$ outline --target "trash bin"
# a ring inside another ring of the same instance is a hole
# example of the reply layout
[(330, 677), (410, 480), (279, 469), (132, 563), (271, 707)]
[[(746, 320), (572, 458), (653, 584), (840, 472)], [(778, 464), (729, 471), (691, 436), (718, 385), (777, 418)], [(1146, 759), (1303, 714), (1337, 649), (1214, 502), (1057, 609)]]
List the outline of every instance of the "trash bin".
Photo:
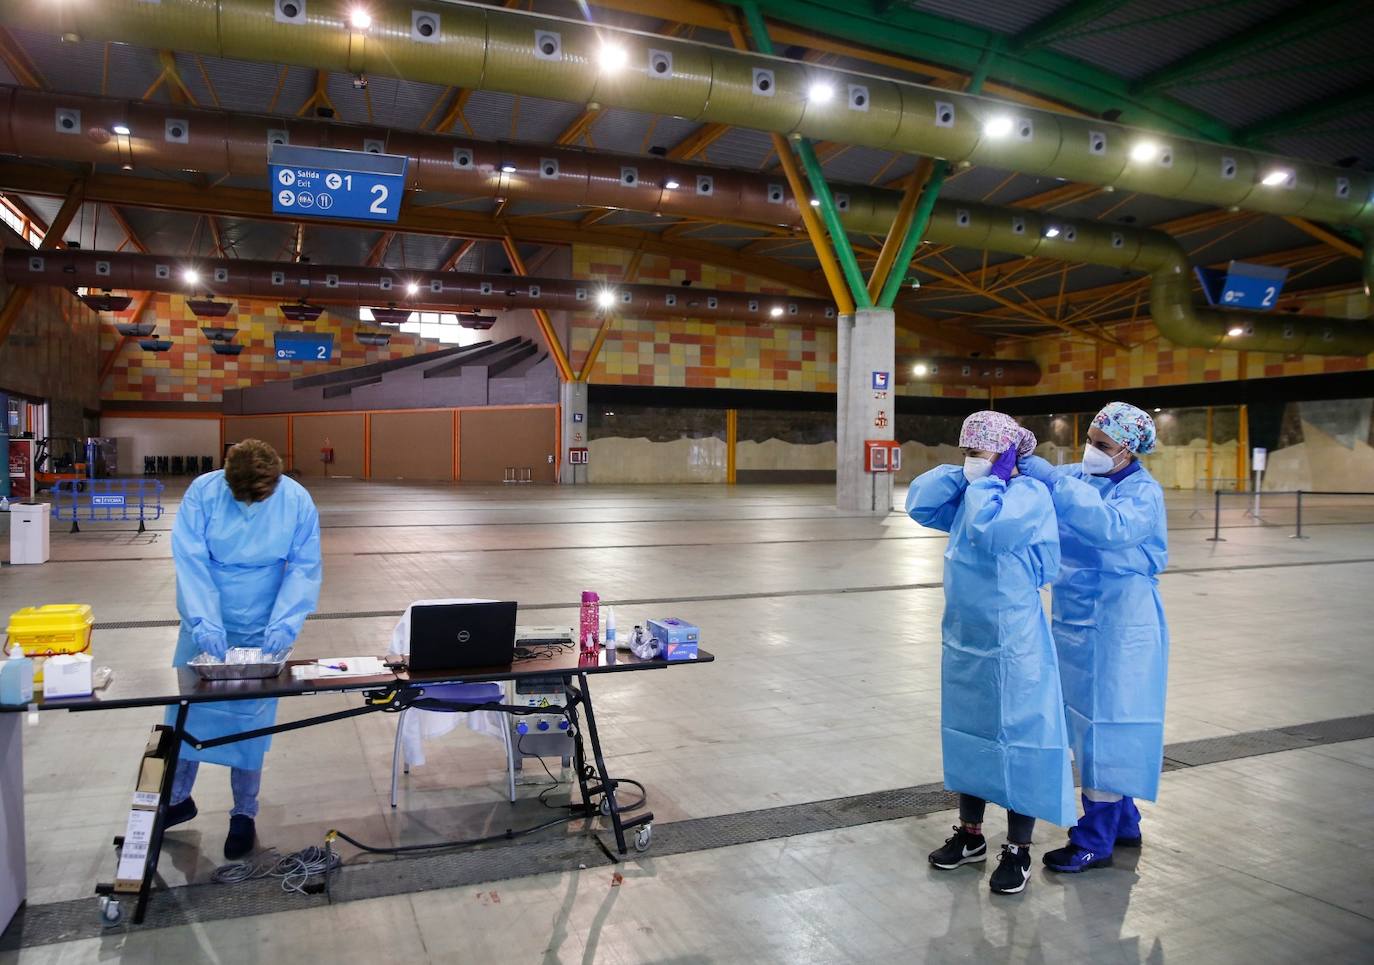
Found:
[(49, 521), (50, 506), (46, 503), (24, 502), (13, 502), (10, 509), (11, 521), (11, 540), (10, 555), (12, 564), (39, 564), (47, 562), (50, 554)]

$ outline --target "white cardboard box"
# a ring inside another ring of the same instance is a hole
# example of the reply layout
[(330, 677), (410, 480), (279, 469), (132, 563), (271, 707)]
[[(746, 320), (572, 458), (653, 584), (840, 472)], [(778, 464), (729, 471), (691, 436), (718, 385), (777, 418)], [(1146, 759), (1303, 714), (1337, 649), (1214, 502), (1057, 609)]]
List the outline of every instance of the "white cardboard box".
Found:
[(93, 672), (92, 657), (88, 654), (60, 654), (46, 659), (43, 669), (43, 692), (45, 698), (54, 698), (87, 696), (93, 693)]

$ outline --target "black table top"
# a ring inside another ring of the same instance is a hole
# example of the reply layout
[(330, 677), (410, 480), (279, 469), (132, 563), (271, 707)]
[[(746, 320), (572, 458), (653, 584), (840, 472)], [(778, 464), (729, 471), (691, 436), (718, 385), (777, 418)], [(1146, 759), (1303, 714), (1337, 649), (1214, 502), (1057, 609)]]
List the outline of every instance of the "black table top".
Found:
[[(237, 681), (204, 681), (190, 668), (122, 672), (117, 667), (109, 686), (89, 696), (46, 699), (36, 692), (33, 703), (41, 710), (87, 711), (175, 705), (181, 701), (198, 702), (259, 699), (324, 693), (359, 691), (428, 684), (479, 682), (553, 676), (569, 677), (580, 673), (597, 674), (652, 670), (711, 663), (716, 658), (703, 649), (695, 661), (642, 660), (628, 652), (604, 649), (595, 655), (581, 655), (575, 648), (553, 655), (522, 659), (505, 666), (437, 672), (395, 672), (363, 677), (294, 678), (290, 668), (296, 665), (315, 665), (313, 660), (290, 660), (285, 670), (275, 678)], [(27, 706), (0, 706), (0, 712), (23, 712)]]

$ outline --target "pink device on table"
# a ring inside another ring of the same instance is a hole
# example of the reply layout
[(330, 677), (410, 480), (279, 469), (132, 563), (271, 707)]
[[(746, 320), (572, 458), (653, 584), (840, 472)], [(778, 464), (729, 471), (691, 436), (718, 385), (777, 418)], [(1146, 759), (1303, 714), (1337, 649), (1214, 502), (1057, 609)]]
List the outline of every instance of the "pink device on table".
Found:
[(592, 591), (582, 591), (581, 603), (579, 635), (580, 648), (584, 652), (596, 652), (599, 646), (599, 595)]

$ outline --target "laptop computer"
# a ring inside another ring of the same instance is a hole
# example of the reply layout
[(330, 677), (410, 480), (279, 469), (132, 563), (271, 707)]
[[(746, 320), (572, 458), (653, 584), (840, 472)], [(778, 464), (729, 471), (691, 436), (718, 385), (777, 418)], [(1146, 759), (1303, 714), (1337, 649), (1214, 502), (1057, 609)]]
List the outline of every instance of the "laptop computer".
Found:
[(411, 611), (408, 669), (412, 671), (444, 671), (509, 666), (514, 656), (516, 613), (517, 605), (514, 601), (414, 606)]

